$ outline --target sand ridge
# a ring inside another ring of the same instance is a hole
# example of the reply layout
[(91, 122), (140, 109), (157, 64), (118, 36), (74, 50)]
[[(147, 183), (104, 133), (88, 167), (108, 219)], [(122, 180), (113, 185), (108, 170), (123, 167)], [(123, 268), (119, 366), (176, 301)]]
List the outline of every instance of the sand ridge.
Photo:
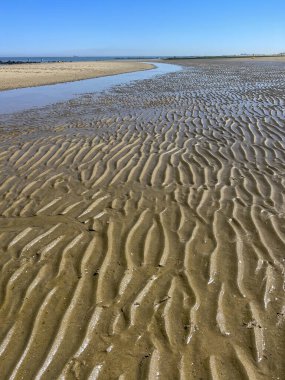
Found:
[(11, 89), (38, 86), (73, 81), (111, 75), (151, 69), (155, 66), (154, 65), (131, 61), (96, 61), (92, 62), (65, 62), (26, 64), (0, 65), (0, 90), (4, 90)]
[(285, 141), (285, 67), (278, 64), (203, 64), (179, 72), (119, 87), (97, 98), (88, 95), (69, 102), (0, 119), (1, 137), (0, 166), (0, 264), (1, 268), (0, 295), (0, 373), (3, 378), (68, 379), (253, 379), (284, 378), (285, 305), (284, 288), (285, 207), (284, 203)]

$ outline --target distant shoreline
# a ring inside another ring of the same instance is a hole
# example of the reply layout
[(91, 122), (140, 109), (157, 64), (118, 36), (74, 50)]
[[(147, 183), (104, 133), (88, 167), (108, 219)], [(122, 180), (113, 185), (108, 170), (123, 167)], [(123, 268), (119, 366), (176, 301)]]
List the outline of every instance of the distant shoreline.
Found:
[(176, 56), (164, 58), (160, 58), (163, 60), (199, 60), (210, 59), (208, 60), (215, 59), (249, 59), (268, 58), (274, 58), (285, 59), (285, 54), (279, 54), (277, 55), (235, 55), (215, 56), (197, 56), (193, 57), (189, 56)]
[(159, 60), (163, 61), (182, 60), (199, 60), (204, 59), (208, 60), (219, 59), (254, 59), (269, 58), (280, 59), (285, 58), (285, 53), (281, 53), (277, 54), (252, 54), (230, 55), (224, 55), (206, 56), (208, 55), (200, 56), (178, 56), (176, 55), (170, 56), (171, 55), (165, 56), (160, 55), (146, 56), (88, 56), (29, 56), (23, 57), (25, 56), (0, 56), (0, 65), (28, 64), (45, 63), (73, 62), (89, 62), (112, 61), (140, 61)]
[(25, 64), (44, 63), (48, 63), (71, 62), (85, 62), (118, 61), (134, 61), (149, 60), (166, 58), (167, 57), (157, 56), (119, 56), (113, 57), (111, 56), (107, 57), (101, 56), (103, 57), (81, 57), (77, 56), (71, 57), (52, 56), (48, 57), (40, 56), (39, 57), (33, 56), (20, 57), (7, 56), (9, 57), (4, 56), (0, 56), (0, 65), (7, 64), (9, 65), (14, 64)]
[[(10, 60), (6, 61), (0, 60), (0, 65), (6, 65), (23, 64), (37, 64), (44, 63), (48, 62), (35, 61), (24, 61), (18, 60), (20, 61), (14, 60)], [(48, 63), (52, 63), (60, 62), (62, 61), (47, 61), (49, 62)]]

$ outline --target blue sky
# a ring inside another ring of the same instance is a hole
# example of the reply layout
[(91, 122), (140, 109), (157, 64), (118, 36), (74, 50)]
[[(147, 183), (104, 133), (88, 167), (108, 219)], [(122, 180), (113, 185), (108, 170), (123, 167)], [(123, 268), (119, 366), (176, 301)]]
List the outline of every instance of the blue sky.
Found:
[(285, 0), (91, 0), (0, 0), (0, 56), (63, 55), (208, 55), (251, 53), (272, 53), (285, 52)]

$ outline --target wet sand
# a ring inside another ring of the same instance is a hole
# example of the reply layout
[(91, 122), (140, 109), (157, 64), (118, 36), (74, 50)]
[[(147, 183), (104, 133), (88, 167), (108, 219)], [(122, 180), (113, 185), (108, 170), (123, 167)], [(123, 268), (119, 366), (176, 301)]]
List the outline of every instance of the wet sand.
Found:
[(285, 67), (283, 63), (260, 62), (192, 63), (182, 71), (120, 87), (98, 97), (87, 95), (71, 102), (0, 118), (0, 195), (0, 263), (1, 267), (0, 288), (0, 372), (3, 379), (222, 379), (285, 379), (285, 306), (284, 289), (285, 225), (284, 188), (285, 154)]
[(136, 71), (145, 70), (153, 68), (153, 65), (132, 61), (117, 62), (105, 61), (95, 62), (67, 62), (47, 63), (3, 65), (0, 65), (0, 91), (10, 89), (38, 86), (58, 83), (74, 81), (110, 75), (126, 73)]
[(271, 63), (276, 62), (285, 63), (285, 56), (266, 56), (262, 57), (256, 56), (255, 57), (251, 56), (247, 56), (231, 57), (233, 58), (228, 57), (224, 57), (220, 57), (210, 58), (211, 57), (206, 58), (202, 58), (183, 59), (179, 58), (167, 59), (161, 59), (156, 61), (174, 63), (183, 65), (187, 66), (199, 64), (207, 64), (212, 65), (210, 64), (225, 63), (235, 63), (237, 62), (244, 63), (255, 62), (253, 63), (267, 62)]

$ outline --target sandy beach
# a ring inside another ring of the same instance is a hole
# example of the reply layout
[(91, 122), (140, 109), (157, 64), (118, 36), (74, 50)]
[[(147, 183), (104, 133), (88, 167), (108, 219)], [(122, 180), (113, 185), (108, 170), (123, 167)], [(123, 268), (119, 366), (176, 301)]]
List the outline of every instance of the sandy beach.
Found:
[(38, 86), (79, 80), (105, 76), (150, 69), (154, 66), (140, 62), (131, 61), (125, 62), (117, 61), (113, 62), (109, 61), (95, 61), (93, 62), (67, 62), (45, 63), (20, 64), (8, 65), (0, 65), (0, 91), (5, 90), (18, 88)]
[[(0, 326), (0, 371), (2, 379), (71, 380), (91, 379), (232, 380), (285, 379), (285, 308), (284, 285), (285, 261), (285, 112), (285, 62), (253, 61), (183, 61), (184, 69), (178, 72), (121, 86), (95, 97), (90, 94), (65, 103), (7, 116), (0, 116)], [(69, 64), (51, 65), (60, 78), (67, 78), (58, 68)], [(115, 70), (113, 64), (100, 63), (102, 70)], [(77, 80), (81, 65), (73, 64)], [(139, 69), (138, 63), (130, 63), (129, 70)], [(121, 71), (126, 71), (126, 63), (119, 63)], [(98, 69), (90, 68), (90, 77)], [(37, 64), (33, 70), (40, 70), (42, 66)]]

